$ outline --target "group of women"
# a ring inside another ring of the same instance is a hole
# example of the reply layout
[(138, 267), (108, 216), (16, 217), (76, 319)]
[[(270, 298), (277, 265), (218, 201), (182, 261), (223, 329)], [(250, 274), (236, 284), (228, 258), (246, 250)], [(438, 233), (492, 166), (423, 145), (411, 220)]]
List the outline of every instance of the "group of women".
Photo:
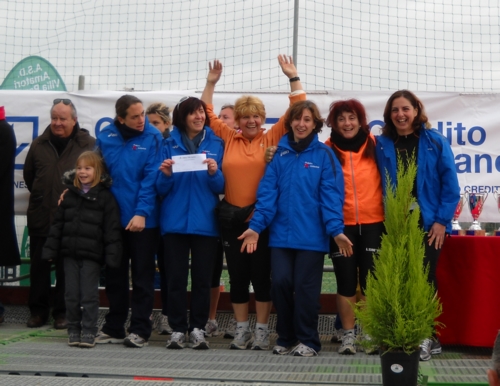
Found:
[[(222, 73), (222, 64), (217, 60), (210, 64), (206, 86), (200, 99), (193, 97), (182, 98), (173, 110), (173, 129), (166, 140), (145, 121), (143, 105), (136, 97), (124, 96), (118, 100), (116, 122), (101, 131), (98, 143), (113, 180), (121, 210), (126, 248), (120, 272), (109, 272), (107, 286), (110, 309), (104, 326), (96, 339), (96, 343), (123, 342), (132, 348), (147, 345), (151, 330), (154, 259), (159, 225), (163, 246), (163, 268), (166, 275), (168, 309), (163, 310), (172, 330), (167, 349), (182, 349), (189, 342), (193, 349), (209, 349), (209, 343), (205, 339), (214, 269), (219, 266), (218, 239), (222, 240), (230, 278), (230, 295), (237, 326), (230, 348), (264, 350), (270, 347), (268, 322), (272, 303), (277, 311), (277, 341), (272, 353), (280, 355), (316, 356), (321, 348), (317, 327), (324, 255), (329, 252), (334, 264), (338, 287), (337, 304), (344, 332), (339, 352), (343, 355), (356, 353), (353, 310), (358, 282), (363, 296), (367, 275), (373, 265), (372, 255), (380, 246), (384, 217), (383, 196), (386, 172), (395, 180), (398, 154), (406, 162), (412, 152), (416, 154), (418, 171), (413, 192), (421, 209), (430, 282), (437, 288), (435, 277), (436, 264), (459, 197), (459, 187), (450, 146), (437, 131), (431, 129), (422, 104), (414, 94), (405, 90), (394, 93), (388, 101), (384, 113), (385, 125), (380, 136), (371, 135), (363, 105), (357, 100), (332, 102), (326, 123), (332, 130), (325, 144), (317, 138), (325, 123), (313, 101), (308, 101), (291, 58), (279, 55), (278, 62), (291, 85), (290, 107), (270, 130), (263, 130), (266, 114), (262, 100), (252, 96), (240, 97), (232, 108), (237, 131), (213, 112), (212, 98), (215, 86)], [(132, 265), (132, 314), (129, 334), (125, 339), (126, 298), (129, 258)], [(185, 171), (175, 166), (184, 156), (192, 156), (203, 163), (203, 170)], [(421, 360), (427, 360), (441, 349), (437, 338), (422, 343)], [(253, 332), (249, 324), (249, 285), (255, 290), (256, 324)], [(186, 295), (190, 269), (192, 282), (190, 305)]]

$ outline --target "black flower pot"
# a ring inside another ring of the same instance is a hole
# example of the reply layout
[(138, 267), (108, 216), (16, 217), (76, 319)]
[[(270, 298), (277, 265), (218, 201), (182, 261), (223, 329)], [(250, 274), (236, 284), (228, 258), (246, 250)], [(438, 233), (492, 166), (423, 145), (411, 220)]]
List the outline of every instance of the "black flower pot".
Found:
[(403, 351), (391, 351), (381, 354), (381, 361), (383, 385), (386, 386), (417, 386), (420, 350), (416, 349), (412, 354), (408, 354)]

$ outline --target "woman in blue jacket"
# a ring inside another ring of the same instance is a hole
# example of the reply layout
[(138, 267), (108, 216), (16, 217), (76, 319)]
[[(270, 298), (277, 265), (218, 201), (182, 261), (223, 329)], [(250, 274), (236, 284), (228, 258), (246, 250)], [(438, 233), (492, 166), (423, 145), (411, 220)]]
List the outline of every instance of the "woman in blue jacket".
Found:
[[(210, 128), (205, 103), (196, 97), (182, 98), (173, 111), (173, 130), (170, 137), (164, 143), (162, 155), (164, 160), (158, 173), (157, 184), (158, 193), (163, 197), (161, 208), (161, 230), (165, 251), (165, 270), (168, 276), (168, 319), (173, 332), (166, 346), (169, 349), (182, 349), (185, 344), (185, 333), (189, 332), (189, 340), (193, 349), (209, 349), (203, 330), (207, 322), (209, 313), (211, 281), (217, 251), (219, 234), (215, 212), (215, 208), (224, 189), (224, 179), (219, 166), (222, 162), (224, 145), (222, 140), (214, 134)], [(205, 165), (204, 170), (188, 171), (176, 170), (176, 157), (203, 154), (205, 158), (199, 166)], [(187, 318), (187, 288), (190, 261), (191, 263), (191, 298), (189, 324)]]
[[(447, 234), (451, 233), (451, 221), (459, 199), (460, 191), (454, 160), (454, 156), (448, 141), (436, 130), (431, 128), (422, 103), (413, 93), (407, 90), (400, 90), (391, 95), (384, 109), (384, 119), (385, 125), (382, 130), (382, 135), (377, 138), (376, 151), (377, 160), (382, 177), (384, 194), (387, 188), (386, 172), (392, 182), (397, 183), (396, 178), (398, 165), (397, 158), (401, 158), (403, 167), (406, 167), (409, 158), (414, 154), (417, 166), (417, 174), (412, 193), (416, 199), (421, 212), (421, 225), (425, 233), (424, 239), (425, 251), (424, 264), (429, 265), (428, 281), (432, 284), (437, 292), (436, 270), (438, 259)], [(426, 339), (421, 345), (420, 359), (424, 361), (429, 360), (432, 354), (441, 354), (441, 346), (436, 336), (433, 339)]]
[[(123, 343), (130, 347), (142, 347), (146, 345), (151, 334), (150, 316), (152, 312), (154, 301), (155, 256), (159, 239), (158, 223), (159, 203), (155, 187), (157, 171), (161, 161), (161, 133), (146, 121), (142, 102), (134, 95), (124, 95), (118, 99), (115, 106), (116, 117), (113, 123), (103, 129), (98, 136), (96, 145), (101, 152), (109, 173), (114, 181), (111, 190), (120, 207), (121, 223), (123, 230), (123, 257), (119, 268), (106, 268), (106, 292), (110, 305), (105, 324), (96, 337), (96, 343)], [(129, 260), (132, 278), (131, 318), (128, 330), (129, 334), (126, 338), (124, 326), (129, 312)]]
[(255, 210), (248, 229), (239, 237), (243, 240), (242, 251), (246, 248), (248, 253), (255, 251), (260, 233), (269, 226), (269, 244), (271, 251), (272, 282), (271, 295), (278, 317), (276, 329), (279, 337), (272, 353), (280, 355), (289, 354), (296, 356), (316, 356), (321, 347), (317, 327), (324, 257), (329, 250), (329, 236), (333, 237), (343, 255), (352, 255), (352, 244), (343, 233), (344, 226), (343, 221), (344, 184), (342, 168), (332, 150), (317, 139), (323, 125), (323, 121), (315, 104), (310, 101), (300, 101), (291, 106), (285, 119), (285, 126), (289, 132), (280, 141), (275, 155), (259, 185)]

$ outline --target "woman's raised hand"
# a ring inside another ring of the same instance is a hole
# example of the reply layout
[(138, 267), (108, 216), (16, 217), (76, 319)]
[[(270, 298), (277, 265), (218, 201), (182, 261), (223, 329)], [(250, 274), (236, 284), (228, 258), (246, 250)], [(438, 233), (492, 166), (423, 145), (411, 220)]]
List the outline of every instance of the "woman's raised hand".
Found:
[(218, 60), (214, 60), (213, 63), (209, 61), (209, 72), (207, 76), (207, 83), (209, 83), (216, 84), (220, 78), (222, 73), (223, 68), (222, 63)]
[(284, 74), (290, 79), (298, 76), (298, 73), (291, 56), (281, 55), (282, 54), (278, 55), (278, 61)]

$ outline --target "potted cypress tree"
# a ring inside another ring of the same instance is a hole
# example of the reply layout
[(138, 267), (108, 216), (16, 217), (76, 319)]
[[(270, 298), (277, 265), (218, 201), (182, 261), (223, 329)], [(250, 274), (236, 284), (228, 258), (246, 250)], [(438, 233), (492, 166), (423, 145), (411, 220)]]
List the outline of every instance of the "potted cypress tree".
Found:
[(382, 237), (381, 247), (374, 257), (374, 271), (367, 276), (366, 301), (358, 303), (355, 312), (364, 332), (371, 337), (371, 343), (379, 346), (381, 358), (383, 385), (417, 385), (419, 358), (419, 345), (424, 339), (432, 336), (437, 317), (441, 314), (442, 308), (432, 285), (427, 282), (428, 267), (424, 267), (423, 231), (419, 225), (420, 211), (412, 194), (412, 190), (417, 168), (413, 157), (405, 169), (398, 158), (397, 186), (393, 186), (387, 174), (387, 190), (385, 199), (385, 233)]

